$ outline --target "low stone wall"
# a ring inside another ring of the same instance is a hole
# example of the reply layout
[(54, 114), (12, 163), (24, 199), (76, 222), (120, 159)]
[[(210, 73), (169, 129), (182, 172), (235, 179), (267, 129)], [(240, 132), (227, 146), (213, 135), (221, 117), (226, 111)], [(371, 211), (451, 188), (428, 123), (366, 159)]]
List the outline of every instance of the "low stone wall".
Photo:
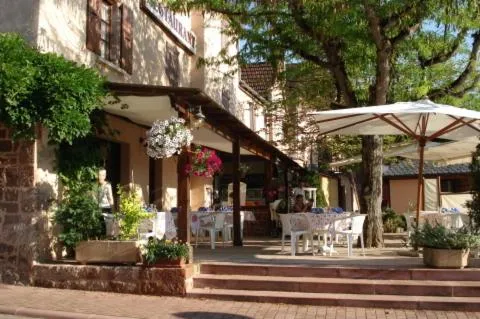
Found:
[(157, 295), (184, 296), (191, 284), (194, 271), (194, 264), (185, 265), (185, 268), (153, 268), (138, 266), (114, 266), (92, 265), (46, 264), (38, 264), (33, 266), (33, 272), (32, 285), (39, 287), (109, 292), (138, 294)]
[(36, 193), (34, 187), (35, 157), (35, 143), (22, 141), (14, 142), (11, 138), (12, 132), (0, 122), (0, 282), (9, 283), (28, 283), (34, 257), (33, 248), (37, 240), (38, 232), (36, 228), (40, 216), (37, 208)]

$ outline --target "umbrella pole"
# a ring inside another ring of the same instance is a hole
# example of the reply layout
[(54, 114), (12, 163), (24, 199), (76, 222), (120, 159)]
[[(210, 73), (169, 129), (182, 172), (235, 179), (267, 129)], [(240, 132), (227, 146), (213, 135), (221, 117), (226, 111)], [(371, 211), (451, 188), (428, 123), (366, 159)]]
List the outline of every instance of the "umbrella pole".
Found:
[(421, 140), (419, 144), (420, 148), (419, 151), (420, 155), (419, 161), (418, 182), (417, 197), (417, 201), (416, 222), (418, 227), (419, 222), (421, 205), (421, 201), (422, 197), (421, 195), (423, 191), (423, 180), (424, 158), (424, 150), (425, 144), (426, 144), (424, 140)]

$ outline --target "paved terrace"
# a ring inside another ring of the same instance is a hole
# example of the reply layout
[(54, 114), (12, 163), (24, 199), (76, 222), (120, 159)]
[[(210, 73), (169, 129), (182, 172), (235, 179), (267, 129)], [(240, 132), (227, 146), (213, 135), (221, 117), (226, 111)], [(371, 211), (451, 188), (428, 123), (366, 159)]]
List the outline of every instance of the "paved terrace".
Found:
[[(295, 256), (291, 256), (290, 245), (289, 239), (285, 243), (285, 249), (281, 253), (281, 241), (278, 239), (264, 238), (246, 239), (243, 247), (232, 247), (232, 243), (226, 243), (224, 248), (221, 242), (216, 242), (216, 249), (212, 250), (207, 242), (208, 239), (201, 243), (199, 242), (198, 248), (194, 248), (194, 263), (207, 262), (230, 263), (252, 263), (288, 265), (342, 266), (346, 267), (350, 266), (361, 267), (397, 267), (424, 268), (423, 261), (421, 257), (402, 256), (398, 254), (411, 252), (411, 248), (402, 247), (402, 240), (389, 241), (389, 244), (396, 247), (377, 249), (365, 249), (365, 256), (361, 256), (361, 248), (354, 248), (354, 256), (350, 257), (347, 256), (347, 246), (343, 243), (334, 245), (334, 249), (338, 252), (330, 256), (323, 256), (317, 253), (314, 257), (311, 252), (305, 253), (300, 253)], [(470, 258), (470, 267), (480, 268), (480, 260), (476, 259)], [(194, 240), (192, 240), (193, 246), (195, 247)]]

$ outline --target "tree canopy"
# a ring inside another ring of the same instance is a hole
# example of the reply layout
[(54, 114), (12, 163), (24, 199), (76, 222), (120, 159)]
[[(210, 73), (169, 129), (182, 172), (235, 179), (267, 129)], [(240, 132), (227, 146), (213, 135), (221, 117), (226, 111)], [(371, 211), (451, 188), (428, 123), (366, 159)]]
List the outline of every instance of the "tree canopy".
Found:
[(92, 126), (90, 114), (103, 106), (103, 100), (107, 93), (104, 87), (104, 79), (96, 70), (81, 66), (60, 56), (50, 53), (42, 53), (28, 45), (24, 39), (17, 35), (6, 33), (0, 35), (0, 121), (11, 127), (15, 138), (33, 138), (36, 124), (40, 124), (49, 130), (49, 140), (56, 143), (63, 142), (71, 143), (74, 139), (85, 136), (91, 132)]

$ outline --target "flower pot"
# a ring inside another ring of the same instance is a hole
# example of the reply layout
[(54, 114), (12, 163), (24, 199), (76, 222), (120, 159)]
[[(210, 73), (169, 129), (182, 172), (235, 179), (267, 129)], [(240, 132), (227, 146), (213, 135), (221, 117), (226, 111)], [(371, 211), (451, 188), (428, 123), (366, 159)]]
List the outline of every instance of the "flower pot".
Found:
[(423, 260), (425, 265), (436, 268), (450, 268), (461, 269), (468, 265), (469, 249), (457, 249), (459, 250), (451, 249), (437, 249), (425, 247), (423, 249)]
[(159, 259), (154, 263), (150, 264), (145, 263), (146, 267), (166, 268), (180, 268), (184, 267), (185, 263), (185, 258), (181, 257), (182, 258), (174, 259), (169, 259), (165, 258)]

